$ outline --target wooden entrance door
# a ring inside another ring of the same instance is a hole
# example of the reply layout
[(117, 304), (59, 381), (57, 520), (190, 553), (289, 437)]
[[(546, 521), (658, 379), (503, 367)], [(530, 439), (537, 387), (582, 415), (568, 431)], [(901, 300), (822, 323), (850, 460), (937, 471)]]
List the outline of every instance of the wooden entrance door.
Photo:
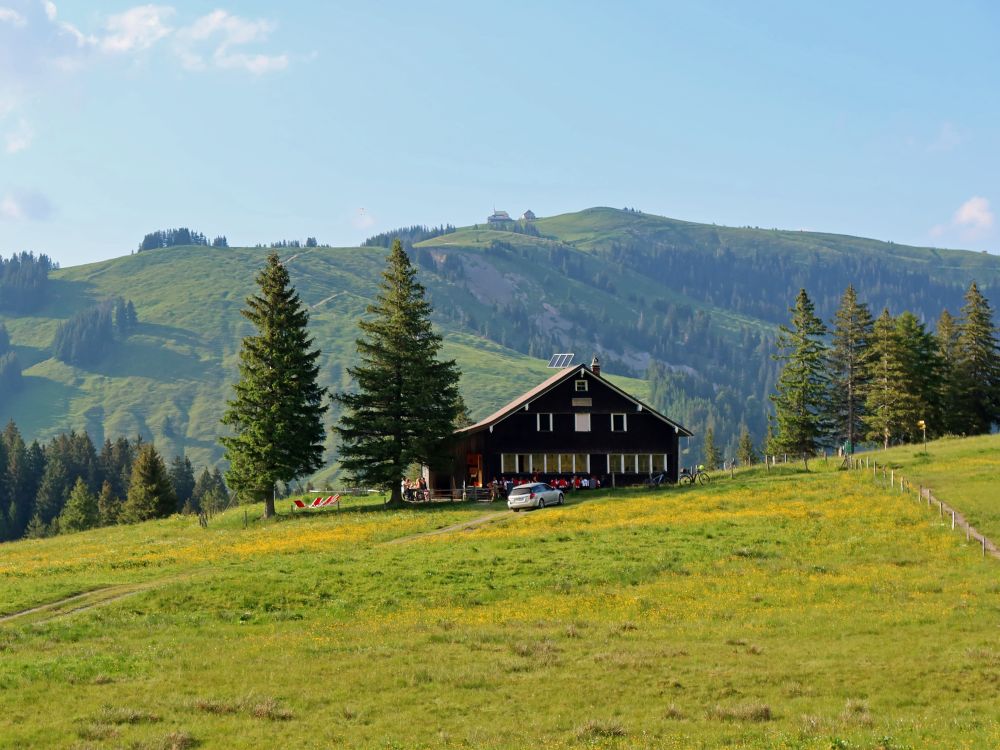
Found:
[(483, 487), (482, 462), (482, 454), (467, 454), (467, 480), (470, 486), (477, 487)]

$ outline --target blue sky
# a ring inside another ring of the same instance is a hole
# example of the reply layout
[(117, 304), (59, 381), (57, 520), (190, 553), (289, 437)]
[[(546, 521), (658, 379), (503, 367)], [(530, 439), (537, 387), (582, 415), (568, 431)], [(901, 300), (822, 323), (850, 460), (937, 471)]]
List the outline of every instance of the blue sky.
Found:
[(1000, 5), (991, 2), (907, 3), (607, 3), (177, 2), (161, 5), (108, 2), (0, 0), (0, 254), (33, 249), (69, 266), (128, 253), (152, 229), (185, 226), (241, 244), (310, 236), (341, 246), (399, 225), (480, 222), (494, 208), (550, 215), (598, 205), (623, 206), (693, 221), (840, 232), (916, 244), (1000, 251)]

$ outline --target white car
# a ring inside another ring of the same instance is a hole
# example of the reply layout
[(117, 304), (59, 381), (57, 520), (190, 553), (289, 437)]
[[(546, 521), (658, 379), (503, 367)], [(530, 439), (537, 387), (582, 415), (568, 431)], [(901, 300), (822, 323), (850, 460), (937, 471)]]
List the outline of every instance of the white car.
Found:
[(532, 483), (518, 486), (513, 488), (508, 497), (508, 508), (516, 512), (524, 508), (541, 508), (551, 505), (563, 505), (564, 497), (562, 491), (543, 483)]

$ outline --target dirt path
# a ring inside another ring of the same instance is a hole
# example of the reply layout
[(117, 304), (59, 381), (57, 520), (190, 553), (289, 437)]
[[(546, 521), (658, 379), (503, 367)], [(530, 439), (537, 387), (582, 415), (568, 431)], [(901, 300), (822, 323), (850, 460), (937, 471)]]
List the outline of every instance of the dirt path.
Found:
[(143, 582), (112, 585), (100, 587), (6, 615), (0, 616), (0, 625), (9, 624), (40, 624), (101, 606), (169, 584), (194, 578), (197, 574), (188, 573)]
[(483, 516), (430, 531), (413, 534), (393, 539), (383, 543), (384, 546), (399, 544), (417, 539), (462, 531), (469, 531), (486, 524), (517, 517), (511, 510), (493, 512)]

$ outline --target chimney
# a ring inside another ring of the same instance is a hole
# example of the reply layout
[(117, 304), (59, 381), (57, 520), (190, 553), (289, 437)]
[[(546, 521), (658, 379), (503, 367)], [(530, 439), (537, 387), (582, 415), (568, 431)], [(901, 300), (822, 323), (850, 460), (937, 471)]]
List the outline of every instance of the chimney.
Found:
[(591, 363), (590, 368), (594, 375), (600, 376), (601, 370), (601, 366), (598, 358), (595, 354)]

